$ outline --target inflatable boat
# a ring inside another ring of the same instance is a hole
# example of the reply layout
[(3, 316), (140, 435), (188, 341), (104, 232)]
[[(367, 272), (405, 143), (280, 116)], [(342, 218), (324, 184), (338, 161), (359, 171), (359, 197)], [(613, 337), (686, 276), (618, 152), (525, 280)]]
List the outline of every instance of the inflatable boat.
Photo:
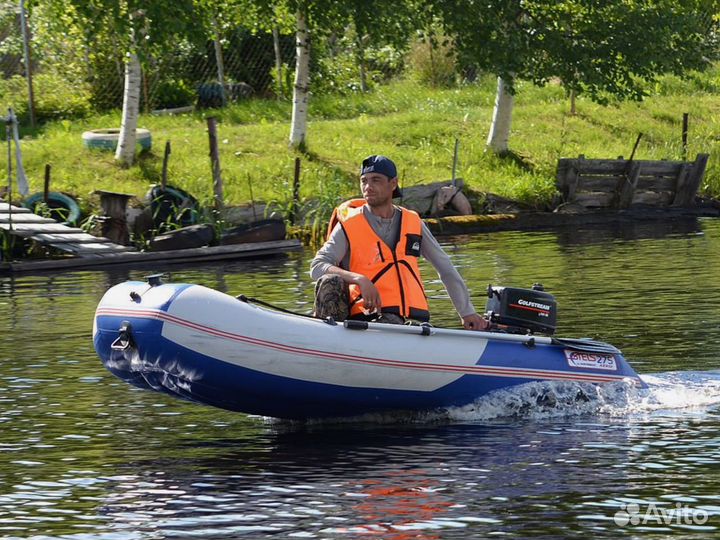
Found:
[[(465, 405), (492, 391), (534, 381), (573, 381), (602, 384), (625, 381), (638, 386), (646, 386), (616, 347), (601, 342), (582, 339), (563, 339), (529, 332), (554, 324), (548, 300), (499, 294), (497, 311), (517, 309), (546, 321), (525, 325), (524, 334), (510, 324), (501, 325), (503, 332), (480, 332), (436, 328), (429, 325), (412, 326), (356, 321), (338, 322), (276, 311), (199, 285), (162, 283), (155, 275), (147, 282), (124, 282), (107, 291), (96, 309), (93, 332), (94, 346), (106, 369), (134, 386), (229, 410), (288, 419), (355, 416), (373, 412), (430, 410)], [(489, 311), (492, 320), (522, 324), (507, 314)]]

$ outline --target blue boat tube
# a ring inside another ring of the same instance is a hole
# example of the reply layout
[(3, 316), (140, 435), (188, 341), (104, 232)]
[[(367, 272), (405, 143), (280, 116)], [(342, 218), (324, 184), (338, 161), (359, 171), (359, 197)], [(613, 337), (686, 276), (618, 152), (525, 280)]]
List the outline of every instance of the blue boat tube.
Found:
[(228, 410), (289, 419), (354, 416), (385, 411), (418, 411), (466, 405), (491, 391), (535, 381), (573, 381), (602, 384), (624, 381), (639, 387), (646, 386), (619, 351), (612, 346), (588, 340), (564, 340), (551, 337), (371, 323), (337, 323), (270, 310), (202, 286), (187, 284), (161, 284), (157, 279), (151, 283), (126, 282), (109, 289), (97, 307), (93, 332), (94, 346), (106, 369), (132, 385)]

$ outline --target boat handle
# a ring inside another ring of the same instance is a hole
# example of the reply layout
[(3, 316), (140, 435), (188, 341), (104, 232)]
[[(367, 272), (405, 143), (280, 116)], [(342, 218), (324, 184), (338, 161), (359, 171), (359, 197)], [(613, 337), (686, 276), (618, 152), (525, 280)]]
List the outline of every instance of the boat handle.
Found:
[[(414, 330), (406, 333), (418, 334), (424, 336), (429, 336), (433, 334), (433, 326), (425, 322), (418, 326), (402, 325), (395, 325), (387, 324), (375, 325), (373, 329), (384, 329), (391, 330), (399, 328), (411, 328)], [(351, 330), (366, 330), (370, 328), (368, 321), (347, 319), (343, 323), (344, 327)], [(416, 332), (418, 328), (420, 331)]]
[(111, 345), (111, 349), (116, 350), (126, 350), (129, 348), (134, 346), (134, 343), (131, 332), (132, 328), (129, 321), (122, 321), (121, 325), (118, 331), (119, 333), (118, 337), (115, 339)]
[(347, 319), (344, 323), (345, 328), (353, 330), (367, 330), (369, 327), (368, 322), (366, 321)]

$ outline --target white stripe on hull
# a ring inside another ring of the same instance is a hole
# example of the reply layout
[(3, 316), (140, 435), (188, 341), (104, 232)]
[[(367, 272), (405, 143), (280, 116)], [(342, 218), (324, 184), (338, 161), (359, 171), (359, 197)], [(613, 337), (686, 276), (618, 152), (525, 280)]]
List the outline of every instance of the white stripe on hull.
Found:
[(224, 294), (202, 287), (196, 286), (185, 289), (172, 302), (167, 312), (157, 309), (147, 309), (126, 300), (110, 299), (104, 305), (124, 305), (128, 307), (98, 307), (97, 315), (155, 319), (163, 321), (162, 337), (193, 351), (235, 365), (265, 373), (304, 381), (353, 387), (403, 390), (433, 391), (455, 381), (464, 375), (599, 382), (621, 380), (625, 376), (556, 370), (476, 365), (488, 343), (487, 339), (458, 340), (446, 335), (425, 336), (392, 334), (375, 330), (352, 331), (339, 326), (330, 326), (322, 321), (282, 315), (240, 302)]

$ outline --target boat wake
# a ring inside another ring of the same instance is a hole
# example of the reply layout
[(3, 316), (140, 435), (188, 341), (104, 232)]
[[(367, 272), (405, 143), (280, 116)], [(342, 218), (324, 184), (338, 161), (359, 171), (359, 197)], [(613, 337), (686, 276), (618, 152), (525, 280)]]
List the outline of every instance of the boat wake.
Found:
[(660, 410), (689, 409), (704, 409), (720, 404), (720, 372), (667, 372), (641, 376), (649, 388), (639, 388), (630, 381), (624, 381), (602, 385), (593, 385), (585, 383), (540, 381), (488, 394), (467, 406), (447, 409), (445, 413), (450, 420), (489, 420), (508, 417), (543, 418), (584, 415), (623, 416), (647, 413)]
[(666, 410), (704, 410), (720, 404), (720, 371), (696, 372), (678, 371), (643, 375), (642, 379), (647, 383), (648, 388), (639, 388), (629, 380), (599, 385), (577, 382), (539, 381), (492, 392), (465, 406), (446, 408), (424, 412), (399, 412), (370, 414), (344, 419), (327, 419), (310, 421), (311, 424), (342, 423), (378, 423), (383, 424), (406, 423), (461, 422), (476, 422), (513, 419), (541, 419), (593, 415), (617, 417), (648, 413)]

